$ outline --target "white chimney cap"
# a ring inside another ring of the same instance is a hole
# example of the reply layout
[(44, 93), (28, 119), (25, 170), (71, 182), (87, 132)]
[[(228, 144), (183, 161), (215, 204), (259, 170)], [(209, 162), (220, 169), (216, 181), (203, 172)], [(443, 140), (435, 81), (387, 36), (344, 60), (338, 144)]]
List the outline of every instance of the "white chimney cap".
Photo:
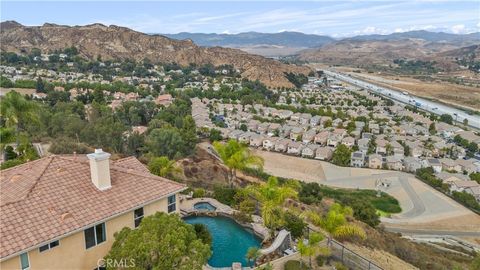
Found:
[(95, 152), (90, 154), (87, 154), (87, 157), (92, 160), (92, 159), (94, 160), (101, 161), (110, 158), (111, 154), (110, 154), (106, 152), (102, 152), (104, 151), (100, 148), (101, 149), (95, 149)]

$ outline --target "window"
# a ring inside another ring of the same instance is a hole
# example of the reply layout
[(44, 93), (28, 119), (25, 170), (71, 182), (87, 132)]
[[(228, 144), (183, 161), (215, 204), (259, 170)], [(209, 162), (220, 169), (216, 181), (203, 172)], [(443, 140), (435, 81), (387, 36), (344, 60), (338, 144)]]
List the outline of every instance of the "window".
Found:
[(144, 211), (143, 207), (134, 210), (134, 225), (136, 229), (140, 224), (140, 223), (144, 216)]
[(59, 241), (57, 240), (55, 241), (54, 241), (50, 243), (43, 246), (39, 247), (39, 251), (42, 252), (50, 249), (55, 247), (59, 245)]
[(84, 231), (86, 248), (88, 249), (89, 248), (97, 245), (105, 241), (106, 239), (105, 227), (105, 223), (102, 223), (95, 226), (89, 228)]
[(23, 253), (20, 255), (21, 269), (24, 270), (29, 269), (29, 262), (28, 253)]
[(176, 209), (176, 198), (175, 194), (168, 197), (168, 213), (174, 212)]

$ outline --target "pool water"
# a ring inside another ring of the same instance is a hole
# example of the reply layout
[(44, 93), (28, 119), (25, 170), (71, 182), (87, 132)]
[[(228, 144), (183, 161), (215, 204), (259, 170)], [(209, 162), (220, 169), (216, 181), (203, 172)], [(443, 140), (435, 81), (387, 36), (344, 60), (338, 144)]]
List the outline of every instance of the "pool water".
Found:
[(207, 202), (201, 202), (194, 204), (194, 209), (199, 210), (215, 211), (216, 209), (216, 207)]
[(204, 224), (207, 228), (212, 236), (212, 249), (213, 253), (211, 258), (209, 259), (208, 264), (213, 267), (231, 267), (233, 262), (241, 262), (243, 267), (248, 266), (245, 256), (249, 247), (260, 247), (261, 239), (252, 232), (243, 227), (230, 218), (224, 217), (192, 216), (184, 219), (187, 224)]

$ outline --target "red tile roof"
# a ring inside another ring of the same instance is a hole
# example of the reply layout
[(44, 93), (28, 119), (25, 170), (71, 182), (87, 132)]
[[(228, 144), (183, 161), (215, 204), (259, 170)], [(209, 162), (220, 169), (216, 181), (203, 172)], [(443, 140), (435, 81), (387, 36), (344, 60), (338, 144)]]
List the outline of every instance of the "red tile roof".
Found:
[(47, 242), (97, 222), (128, 211), (137, 207), (156, 200), (167, 195), (181, 191), (185, 186), (176, 182), (150, 174), (145, 166), (135, 158), (127, 158), (116, 161), (111, 161), (110, 166), (112, 187), (104, 191), (98, 190), (91, 181), (89, 163), (85, 156), (52, 156), (44, 158), (1, 171), (0, 182), (0, 208), (2, 216), (0, 220), (0, 258), (4, 258), (30, 248)]

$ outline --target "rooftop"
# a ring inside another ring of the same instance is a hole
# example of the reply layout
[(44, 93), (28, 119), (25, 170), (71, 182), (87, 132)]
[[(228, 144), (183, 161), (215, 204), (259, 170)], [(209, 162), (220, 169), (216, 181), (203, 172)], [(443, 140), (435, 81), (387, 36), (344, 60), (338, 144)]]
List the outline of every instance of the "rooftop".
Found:
[(0, 219), (0, 232), (2, 236), (0, 240), (0, 258), (8, 257), (30, 248), (35, 247), (86, 227), (100, 221), (105, 220), (184, 189), (184, 185), (173, 181), (150, 174), (145, 166), (135, 158), (127, 158), (114, 161), (110, 161), (111, 187), (107, 190), (101, 191), (95, 187), (91, 180), (89, 163), (85, 155), (73, 156), (61, 156), (53, 155), (2, 171), (0, 179), (0, 208), (4, 218)]

